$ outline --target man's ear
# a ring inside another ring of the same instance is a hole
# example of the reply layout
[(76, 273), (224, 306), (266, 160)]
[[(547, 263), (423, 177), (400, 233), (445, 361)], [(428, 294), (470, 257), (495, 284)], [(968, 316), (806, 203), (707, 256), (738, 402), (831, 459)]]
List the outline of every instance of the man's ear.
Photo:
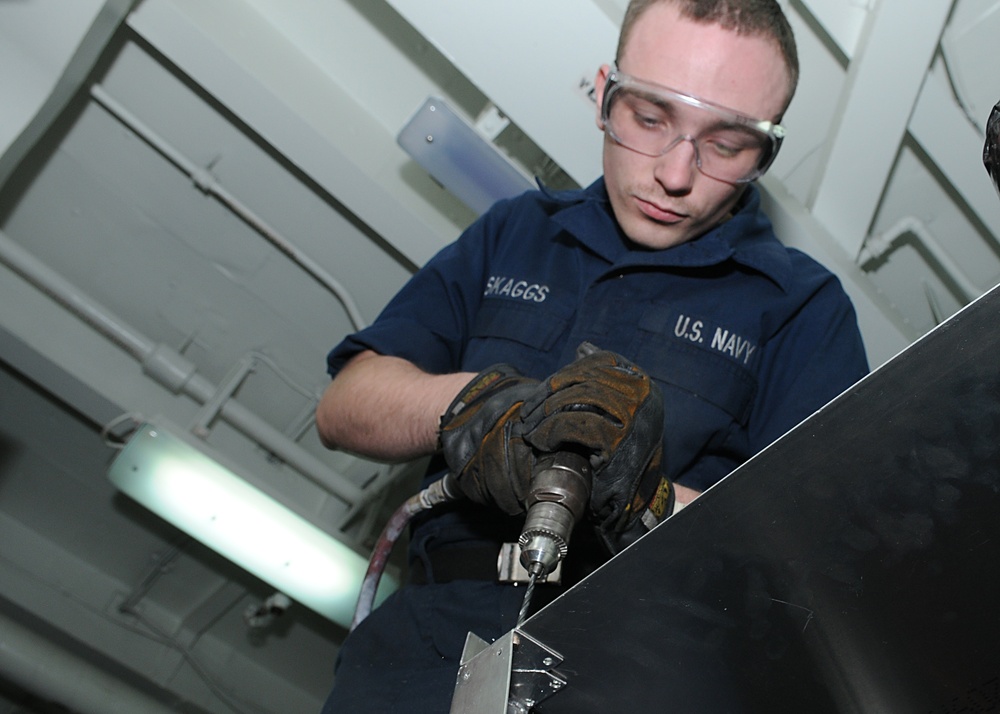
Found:
[(604, 96), (604, 91), (611, 68), (608, 64), (604, 64), (598, 69), (595, 79), (596, 116), (596, 123), (598, 128), (603, 132), (604, 126), (602, 119), (602, 108)]

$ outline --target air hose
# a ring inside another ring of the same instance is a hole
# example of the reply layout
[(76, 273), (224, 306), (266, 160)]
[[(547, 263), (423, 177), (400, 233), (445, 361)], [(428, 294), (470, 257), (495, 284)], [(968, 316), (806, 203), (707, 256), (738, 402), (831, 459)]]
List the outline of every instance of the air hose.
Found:
[(431, 484), (404, 502), (393, 514), (382, 531), (373, 550), (365, 576), (362, 582), (354, 615), (350, 627), (351, 632), (369, 615), (372, 609), (377, 589), (393, 547), (401, 534), (415, 515), (439, 504), (458, 499), (461, 495), (454, 482), (454, 477), (449, 473)]

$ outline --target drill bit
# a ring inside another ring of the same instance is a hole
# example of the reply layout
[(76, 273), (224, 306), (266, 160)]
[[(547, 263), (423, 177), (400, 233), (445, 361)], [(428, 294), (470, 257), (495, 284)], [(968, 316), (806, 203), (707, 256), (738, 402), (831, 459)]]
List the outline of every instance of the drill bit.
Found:
[(529, 581), (527, 585), (517, 620), (516, 627), (520, 628), (527, 618), (534, 590), (540, 574), (540, 568), (533, 568), (529, 575)]

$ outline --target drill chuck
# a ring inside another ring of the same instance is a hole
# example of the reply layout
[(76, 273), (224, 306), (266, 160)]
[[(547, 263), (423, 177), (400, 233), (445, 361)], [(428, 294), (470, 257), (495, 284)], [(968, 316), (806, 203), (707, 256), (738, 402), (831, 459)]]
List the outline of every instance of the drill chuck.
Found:
[(588, 505), (591, 487), (591, 470), (589, 462), (584, 456), (570, 452), (561, 452), (544, 458), (539, 463), (534, 472), (526, 500), (527, 516), (519, 541), (521, 549), (521, 562), (531, 575), (544, 576), (552, 572), (567, 553), (570, 536), (575, 525), (582, 517)]

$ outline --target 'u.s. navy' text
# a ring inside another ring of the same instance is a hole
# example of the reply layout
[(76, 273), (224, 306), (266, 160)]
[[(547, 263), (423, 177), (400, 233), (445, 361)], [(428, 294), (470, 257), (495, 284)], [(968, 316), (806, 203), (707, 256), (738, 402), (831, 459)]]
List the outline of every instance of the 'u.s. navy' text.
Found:
[[(728, 355), (744, 364), (748, 364), (757, 347), (751, 341), (742, 337), (733, 331), (720, 327), (716, 327), (709, 344), (711, 348)], [(683, 338), (699, 344), (704, 344), (706, 337), (705, 323), (700, 320), (695, 320), (688, 316), (680, 314), (674, 328), (675, 337)]]

